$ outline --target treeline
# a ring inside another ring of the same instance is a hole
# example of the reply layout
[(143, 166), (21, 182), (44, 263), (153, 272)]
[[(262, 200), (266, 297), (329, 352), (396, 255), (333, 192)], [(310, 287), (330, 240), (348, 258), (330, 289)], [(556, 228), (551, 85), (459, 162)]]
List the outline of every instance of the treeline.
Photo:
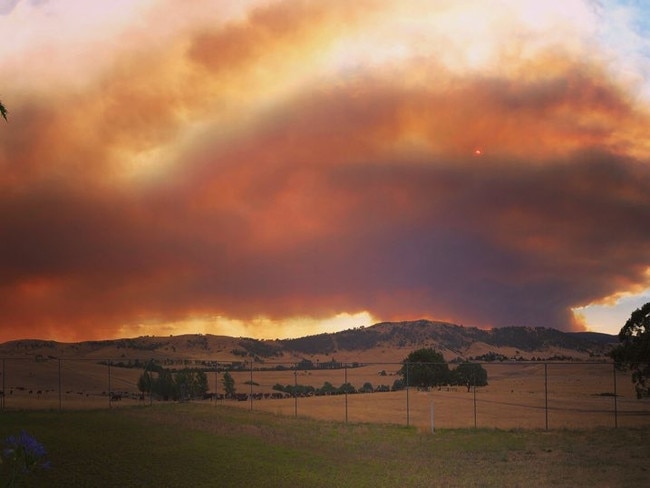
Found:
[(403, 362), (402, 368), (398, 372), (402, 379), (404, 385), (427, 388), (447, 385), (454, 386), (464, 385), (469, 389), (473, 386), (486, 386), (488, 381), (487, 371), (478, 363), (463, 362), (457, 365), (454, 369), (450, 369), (442, 354), (431, 348), (424, 348), (411, 352)]
[[(211, 360), (170, 358), (164, 359), (149, 359), (143, 360), (136, 358), (124, 360), (101, 360), (96, 363), (100, 364), (129, 369), (146, 369), (150, 371), (159, 372), (164, 369), (169, 369), (176, 371), (175, 366), (181, 366), (185, 369), (190, 368), (206, 372), (243, 371), (249, 371), (251, 366), (249, 361), (221, 361)], [(358, 368), (365, 365), (359, 362), (343, 363), (333, 358), (330, 360), (316, 363), (303, 357), (298, 363), (289, 363), (269, 364), (265, 366), (256, 365), (255, 370), (262, 371), (282, 371), (328, 369)], [(232, 350), (231, 353), (241, 356), (246, 356), (248, 352), (240, 350)], [(56, 359), (52, 355), (50, 359)]]
[(166, 400), (182, 401), (204, 397), (208, 390), (208, 379), (206, 373), (200, 370), (186, 369), (180, 371), (174, 372), (165, 369), (161, 369), (157, 372), (151, 371), (145, 371), (140, 377), (138, 381), (138, 388), (143, 394), (154, 395), (159, 399)]
[(273, 390), (288, 394), (293, 397), (319, 396), (330, 395), (336, 395), (362, 393), (383, 392), (392, 391), (388, 385), (380, 385), (375, 387), (369, 382), (364, 383), (364, 385), (358, 388), (348, 382), (344, 383), (337, 387), (331, 383), (326, 381), (321, 387), (317, 388), (311, 385), (289, 384), (283, 385), (278, 383), (273, 386)]

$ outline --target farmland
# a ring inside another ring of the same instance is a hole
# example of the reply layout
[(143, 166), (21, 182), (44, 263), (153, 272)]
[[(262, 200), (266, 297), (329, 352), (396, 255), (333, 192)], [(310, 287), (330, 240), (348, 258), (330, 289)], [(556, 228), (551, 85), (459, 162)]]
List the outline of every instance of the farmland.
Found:
[[(545, 363), (483, 363), (489, 377), (487, 386), (468, 389), (462, 386), (434, 388), (424, 391), (413, 388), (407, 390), (276, 399), (269, 398), (276, 385), (309, 385), (317, 388), (328, 382), (337, 387), (348, 382), (358, 390), (365, 384), (390, 388), (396, 379), (400, 363), (378, 363), (333, 369), (297, 370), (283, 369), (231, 371), (237, 391), (244, 394), (246, 401), (220, 400), (195, 400), (212, 406), (230, 405), (245, 409), (289, 416), (306, 416), (327, 420), (357, 422), (376, 422), (415, 426), (425, 431), (433, 425), (443, 428), (483, 427), (508, 429), (515, 428), (538, 429), (646, 426), (650, 424), (650, 401), (636, 399), (629, 375), (617, 371), (615, 384), (613, 365), (605, 363)], [(56, 409), (69, 410), (122, 407), (158, 403), (158, 399), (141, 396), (136, 384), (143, 369), (113, 367), (90, 360), (44, 360), (8, 359), (4, 361), (3, 384), (5, 409)], [(223, 393), (223, 371), (208, 372), (209, 392)], [(109, 392), (120, 392), (120, 401), (110, 401)]]
[(31, 486), (174, 486), (183, 487), (234, 486), (285, 487), (293, 486), (336, 487), (507, 486), (549, 486), (562, 487), (585, 486), (644, 486), (648, 477), (646, 457), (650, 449), (650, 428), (555, 430), (442, 429), (433, 434), (410, 427), (361, 422), (348, 423), (280, 416), (265, 412), (197, 403), (160, 403), (147, 407), (70, 411), (5, 411), (0, 417), (0, 438), (24, 428), (46, 446), (52, 468), (33, 476)]
[[(153, 338), (73, 344), (32, 341), (5, 344), (1, 361), (2, 403), (0, 437), (25, 429), (46, 445), (54, 468), (34, 476), (32, 486), (107, 486), (126, 485), (185, 486), (373, 486), (643, 486), (648, 475), (644, 456), (649, 452), (650, 399), (637, 400), (629, 373), (615, 370), (601, 349), (590, 350), (582, 341), (573, 350), (559, 334), (536, 330), (518, 331), (516, 341), (509, 344), (500, 332), (501, 345), (463, 340), (464, 328), (417, 323), (395, 333), (387, 325), (383, 343), (369, 329), (354, 331), (347, 338), (319, 337), (289, 345), (305, 348), (302, 352), (281, 350), (282, 344), (201, 336)], [(414, 348), (425, 345), (445, 351), (447, 361), (456, 358), (463, 346), (464, 356), (489, 354), (500, 360), (480, 362), (488, 374), (488, 385), (476, 387), (448, 385), (426, 389), (393, 389), (403, 358)], [(145, 368), (154, 363), (170, 369), (201, 368), (206, 371), (209, 396), (181, 402), (141, 394), (137, 383)], [(320, 388), (327, 383), (339, 390), (344, 383), (352, 386), (356, 393), (290, 396), (286, 392), (297, 386)], [(230, 372), (242, 401), (223, 399), (225, 370)], [(444, 332), (449, 342), (432, 344), (425, 334)], [(539, 350), (539, 337), (556, 345)], [(314, 346), (326, 346), (326, 353), (309, 352)], [(554, 360), (550, 357), (572, 356), (566, 360)]]

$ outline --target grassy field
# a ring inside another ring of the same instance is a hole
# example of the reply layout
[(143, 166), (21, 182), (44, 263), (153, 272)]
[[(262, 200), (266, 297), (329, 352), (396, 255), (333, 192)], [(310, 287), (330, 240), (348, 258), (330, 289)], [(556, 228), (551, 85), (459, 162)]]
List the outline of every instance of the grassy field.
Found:
[(198, 487), (206, 486), (323, 487), (526, 486), (576, 487), (646, 486), (650, 475), (646, 459), (650, 449), (650, 428), (567, 430), (536, 431), (532, 430), (442, 429), (433, 434), (413, 427), (363, 423), (345, 423), (281, 416), (222, 405), (168, 403), (144, 407), (72, 411), (5, 411), (0, 414), (0, 438), (25, 430), (46, 445), (53, 468), (32, 478), (30, 486), (112, 487), (117, 486)]
[[(265, 399), (248, 402), (222, 402), (243, 408), (290, 416), (307, 416), (322, 420), (389, 423), (414, 426), (421, 430), (430, 429), (433, 407), (436, 427), (459, 428), (542, 429), (612, 427), (650, 427), (650, 399), (637, 400), (628, 373), (618, 372), (615, 384), (612, 364), (567, 363), (551, 364), (525, 362), (484, 364), (489, 374), (489, 384), (469, 393), (464, 387), (433, 389), (427, 392), (411, 389), (408, 394), (404, 391), (291, 399)], [(114, 367), (109, 368), (94, 361), (39, 361), (23, 360), (5, 360), (2, 375), (4, 409), (70, 410), (131, 407), (147, 403), (138, 400), (137, 380), (143, 370)], [(377, 363), (357, 368), (302, 371), (245, 371), (233, 372), (238, 393), (271, 393), (275, 384), (288, 385), (299, 384), (320, 387), (327, 381), (336, 386), (349, 382), (359, 389), (366, 381), (375, 386), (393, 384), (399, 364)], [(209, 372), (209, 390), (223, 393), (222, 373)], [(110, 402), (109, 391), (124, 392), (124, 399), (119, 402)]]

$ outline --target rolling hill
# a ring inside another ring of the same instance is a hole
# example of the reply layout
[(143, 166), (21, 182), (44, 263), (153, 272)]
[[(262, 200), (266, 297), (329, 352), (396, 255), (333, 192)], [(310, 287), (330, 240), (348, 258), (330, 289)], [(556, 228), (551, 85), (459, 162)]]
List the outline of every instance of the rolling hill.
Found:
[(568, 333), (549, 328), (507, 327), (486, 330), (441, 322), (419, 320), (404, 322), (386, 322), (367, 327), (360, 327), (335, 333), (327, 333), (291, 339), (262, 340), (198, 334), (163, 337), (155, 336), (71, 343), (30, 339), (10, 341), (0, 345), (0, 358), (29, 357), (94, 359), (101, 360), (194, 359), (224, 361), (244, 361), (290, 363), (307, 359), (311, 361), (372, 362), (400, 362), (413, 350), (424, 347), (431, 347), (441, 352), (447, 360), (568, 360), (607, 359), (607, 354), (618, 341), (616, 336), (596, 333)]

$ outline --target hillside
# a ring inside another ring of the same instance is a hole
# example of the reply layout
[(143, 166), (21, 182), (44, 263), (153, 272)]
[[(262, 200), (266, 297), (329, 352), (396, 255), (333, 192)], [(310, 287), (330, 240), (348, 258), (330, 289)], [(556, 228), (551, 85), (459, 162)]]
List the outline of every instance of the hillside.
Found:
[(407, 322), (388, 322), (331, 333), (281, 340), (264, 340), (200, 334), (163, 337), (147, 336), (131, 338), (73, 343), (37, 340), (17, 340), (0, 344), (0, 357), (8, 358), (17, 357), (70, 358), (105, 360), (192, 359), (227, 361), (246, 361), (288, 363), (306, 359), (316, 362), (336, 361), (349, 362), (399, 362), (412, 350), (423, 347), (432, 347), (441, 352), (447, 360), (521, 360), (604, 359), (617, 338), (606, 334), (568, 333), (548, 328), (508, 327), (486, 330), (446, 323), (420, 320)]
[[(585, 359), (604, 356), (618, 339), (614, 336), (608, 336), (604, 334), (568, 333), (548, 328), (508, 327), (486, 330), (446, 323), (420, 320), (411, 322), (389, 323), (380, 323), (371, 327), (351, 329), (333, 334), (324, 334), (280, 341), (287, 350), (297, 353), (318, 355), (351, 352), (366, 355), (392, 350), (396, 351), (411, 350), (422, 347), (432, 347), (442, 352), (448, 360), (457, 358), (468, 359), (492, 353), (512, 359), (519, 358), (524, 359), (541, 358), (545, 359), (562, 356), (575, 359)], [(401, 352), (400, 359), (405, 356)]]

